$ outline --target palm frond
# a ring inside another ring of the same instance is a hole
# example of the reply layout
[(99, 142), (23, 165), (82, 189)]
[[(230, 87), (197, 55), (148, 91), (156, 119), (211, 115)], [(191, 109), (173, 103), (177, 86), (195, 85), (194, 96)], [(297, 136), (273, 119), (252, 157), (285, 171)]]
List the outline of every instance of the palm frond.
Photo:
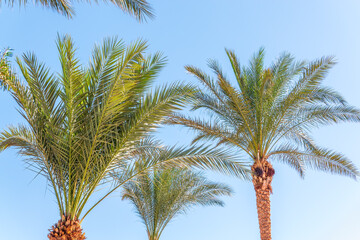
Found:
[(331, 173), (336, 174), (347, 176), (355, 179), (359, 174), (359, 172), (355, 165), (349, 161), (346, 157), (341, 154), (323, 148), (315, 147), (306, 151), (303, 151), (293, 147), (284, 146), (272, 152), (270, 156), (275, 159), (283, 162), (288, 164), (297, 170), (301, 176), (304, 176), (305, 166), (313, 169)]
[[(111, 3), (120, 8), (125, 12), (136, 18), (140, 22), (145, 21), (150, 18), (154, 17), (153, 9), (147, 0), (113, 0), (109, 1), (104, 1)], [(74, 12), (73, 5), (74, 1), (70, 0), (36, 0), (35, 3), (43, 6), (59, 13), (67, 17), (68, 18), (72, 18), (75, 14), (75, 10)], [(15, 5), (19, 5), (20, 7), (25, 6), (30, 3), (28, 0), (4, 0), (0, 2), (0, 4), (3, 3), (7, 4), (12, 7)], [(96, 0), (95, 3), (99, 2)], [(90, 0), (86, 2), (91, 2)]]
[(10, 57), (12, 56), (12, 49), (8, 48), (7, 48), (2, 51), (0, 51), (0, 87), (4, 89), (6, 89), (7, 86), (5, 81), (11, 77), (11, 68), (9, 58)]

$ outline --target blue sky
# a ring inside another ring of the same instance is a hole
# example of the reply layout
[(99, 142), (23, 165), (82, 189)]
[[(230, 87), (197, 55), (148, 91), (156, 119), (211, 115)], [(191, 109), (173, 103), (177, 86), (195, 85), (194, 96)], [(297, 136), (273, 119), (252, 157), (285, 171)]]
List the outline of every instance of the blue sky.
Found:
[[(326, 55), (335, 55), (339, 63), (331, 70), (325, 84), (338, 90), (351, 104), (360, 107), (360, 81), (358, 71), (360, 64), (360, 14), (360, 3), (356, 1), (316, 0), (291, 1), (281, 0), (222, 0), (173, 0), (169, 1), (153, 0), (152, 4), (156, 12), (156, 18), (142, 25), (110, 4), (75, 4), (76, 15), (72, 21), (44, 8), (29, 6), (25, 9), (9, 8), (4, 4), (0, 7), (0, 47), (10, 46), (18, 56), (27, 51), (33, 51), (55, 71), (58, 67), (55, 40), (57, 33), (70, 33), (77, 44), (82, 62), (87, 63), (94, 43), (100, 43), (104, 37), (116, 35), (128, 42), (141, 38), (148, 40), (150, 45), (149, 52), (162, 51), (168, 58), (168, 63), (157, 80), (157, 84), (179, 81), (194, 82), (193, 78), (184, 71), (183, 65), (190, 64), (206, 69), (206, 59), (214, 58), (219, 60), (230, 77), (231, 72), (224, 51), (225, 47), (236, 50), (243, 65), (261, 45), (266, 48), (267, 64), (282, 52), (287, 51), (295, 55), (297, 59), (311, 60)], [(275, 164), (276, 172), (273, 182), (272, 210), (273, 240), (316, 240), (320, 239), (335, 240), (360, 240), (360, 183), (350, 179), (309, 170), (303, 181), (294, 171), (286, 166)], [(13, 149), (0, 154), (0, 226), (1, 240), (33, 240), (46, 239), (47, 229), (58, 220), (58, 212), (54, 197), (43, 178), (35, 178), (33, 173), (25, 169), (25, 165)], [(227, 183), (233, 187), (235, 193), (232, 198), (225, 198), (226, 207), (196, 207), (185, 216), (175, 219), (163, 233), (162, 239), (180, 240), (185, 239), (193, 240), (206, 239), (250, 240), (259, 238), (254, 191), (251, 184), (232, 178), (211, 174), (211, 178)], [(146, 239), (145, 229), (129, 204), (120, 200), (120, 193), (115, 193), (94, 210), (83, 223), (88, 239), (120, 239), (135, 240)], [(360, 124), (342, 124), (314, 130), (314, 137), (322, 145), (344, 153), (359, 166)], [(0, 128), (23, 121), (16, 111), (14, 102), (8, 94), (0, 92)], [(186, 129), (168, 128), (160, 131), (160, 137), (168, 144), (185, 144), (191, 141), (192, 135)]]

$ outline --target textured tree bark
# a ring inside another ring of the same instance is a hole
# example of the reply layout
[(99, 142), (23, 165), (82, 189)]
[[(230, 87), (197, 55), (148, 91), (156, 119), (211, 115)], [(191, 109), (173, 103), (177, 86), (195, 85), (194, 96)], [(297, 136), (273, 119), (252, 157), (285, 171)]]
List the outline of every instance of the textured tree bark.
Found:
[(85, 234), (82, 229), (79, 220), (73, 220), (69, 217), (67, 217), (63, 216), (61, 220), (59, 220), (57, 224), (56, 224), (49, 230), (50, 232), (48, 235), (49, 240), (82, 240), (86, 239)]
[(253, 183), (256, 194), (257, 208), (261, 240), (271, 240), (271, 220), (270, 215), (271, 217), (270, 211), (271, 207), (270, 206), (270, 194), (272, 193), (272, 189), (271, 184), (273, 176), (275, 172), (270, 163), (265, 159), (256, 160), (252, 168)]
[(261, 240), (271, 240), (271, 229), (270, 208), (270, 192), (267, 190), (255, 189), (256, 193), (257, 209), (259, 223)]

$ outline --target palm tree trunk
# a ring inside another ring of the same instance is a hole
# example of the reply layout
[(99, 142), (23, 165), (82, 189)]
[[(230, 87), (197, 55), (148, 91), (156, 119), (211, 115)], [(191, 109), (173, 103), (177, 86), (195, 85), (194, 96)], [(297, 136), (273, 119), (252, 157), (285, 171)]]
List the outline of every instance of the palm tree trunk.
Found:
[(85, 234), (82, 229), (80, 223), (81, 222), (77, 219), (73, 220), (69, 217), (62, 216), (62, 219), (49, 230), (50, 232), (48, 235), (49, 240), (82, 240), (86, 239)]
[(270, 193), (268, 190), (256, 189), (255, 188), (256, 194), (257, 210), (259, 223), (261, 240), (271, 240), (271, 229), (270, 208)]
[(272, 183), (272, 178), (275, 172), (270, 163), (265, 159), (261, 159), (260, 161), (256, 161), (252, 167), (253, 184), (256, 194), (257, 209), (259, 224), (261, 240), (271, 240), (271, 232), (270, 203), (270, 195), (272, 192), (271, 181)]

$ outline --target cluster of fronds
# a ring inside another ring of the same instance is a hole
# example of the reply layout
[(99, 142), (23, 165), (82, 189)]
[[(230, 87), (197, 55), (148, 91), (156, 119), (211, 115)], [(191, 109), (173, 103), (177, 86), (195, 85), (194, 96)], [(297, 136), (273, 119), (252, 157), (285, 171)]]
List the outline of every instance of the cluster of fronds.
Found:
[[(150, 5), (147, 0), (114, 0), (110, 1), (104, 1), (109, 2), (120, 8), (125, 12), (135, 17), (139, 21), (144, 21), (148, 18), (152, 18), (154, 16), (152, 7)], [(43, 5), (44, 7), (49, 8), (71, 19), (75, 13), (73, 7), (72, 8), (73, 3), (78, 1), (68, 0), (48, 0), (44, 1), (40, 0), (33, 1), (37, 4)], [(2, 3), (6, 3), (10, 6), (14, 6), (16, 3), (20, 6), (24, 6), (28, 4), (30, 0), (0, 0), (0, 4)]]
[(234, 147), (249, 155), (252, 160), (258, 161), (262, 159), (277, 160), (293, 166), (302, 177), (306, 167), (354, 177), (359, 174), (354, 165), (341, 154), (322, 148), (316, 145), (310, 135), (311, 129), (328, 124), (344, 122), (360, 122), (360, 111), (349, 105), (339, 93), (321, 84), (330, 69), (335, 63), (333, 57), (325, 57), (309, 63), (303, 61), (297, 62), (290, 54), (283, 54), (268, 69), (264, 65), (264, 51), (262, 48), (250, 62), (249, 67), (241, 67), (239, 61), (234, 52), (226, 50), (238, 86), (233, 86), (227, 78), (216, 61), (210, 61), (209, 66), (216, 75), (216, 81), (211, 77), (196, 67), (186, 66), (187, 71), (196, 77), (203, 86), (196, 95), (193, 102), (193, 110), (202, 109), (210, 113), (211, 121), (175, 115), (169, 119), (168, 123), (184, 125), (195, 130), (198, 134), (193, 141), (208, 140)]
[[(244, 177), (247, 173), (242, 166), (233, 162), (226, 154), (202, 147), (192, 148), (175, 148), (171, 151), (163, 151), (160, 158), (139, 161), (138, 155), (145, 151), (152, 151), (158, 147), (143, 140), (161, 124), (165, 118), (181, 108), (190, 99), (195, 89), (189, 85), (175, 84), (152, 89), (151, 83), (164, 64), (164, 60), (159, 53), (146, 58), (145, 51), (148, 45), (142, 40), (128, 46), (116, 39), (107, 39), (102, 46), (95, 47), (90, 65), (86, 67), (81, 65), (76, 57), (76, 51), (70, 36), (58, 37), (57, 44), (61, 66), (60, 73), (54, 74), (32, 54), (25, 54), (22, 59), (17, 59), (23, 79), (12, 78), (5, 81), (18, 105), (19, 109), (27, 124), (11, 128), (0, 133), (0, 151), (13, 146), (18, 148), (21, 155), (25, 156), (31, 169), (47, 178), (56, 197), (61, 215), (82, 219), (103, 199), (128, 181), (157, 165), (179, 165), (187, 167), (210, 168)], [(115, 177), (116, 181), (102, 197), (91, 206), (86, 206), (90, 198), (101, 184), (112, 182)]]
[(195, 205), (223, 205), (222, 201), (218, 199), (218, 196), (227, 195), (228, 197), (231, 193), (231, 189), (222, 184), (211, 182), (201, 175), (187, 170), (176, 168), (168, 169), (156, 169), (152, 172), (146, 174), (136, 179), (136, 181), (130, 182), (124, 186), (123, 199), (128, 199), (135, 207), (137, 212), (143, 221), (146, 227), (149, 240), (159, 239), (161, 234), (166, 226), (173, 218), (179, 214), (185, 213), (188, 209)]

